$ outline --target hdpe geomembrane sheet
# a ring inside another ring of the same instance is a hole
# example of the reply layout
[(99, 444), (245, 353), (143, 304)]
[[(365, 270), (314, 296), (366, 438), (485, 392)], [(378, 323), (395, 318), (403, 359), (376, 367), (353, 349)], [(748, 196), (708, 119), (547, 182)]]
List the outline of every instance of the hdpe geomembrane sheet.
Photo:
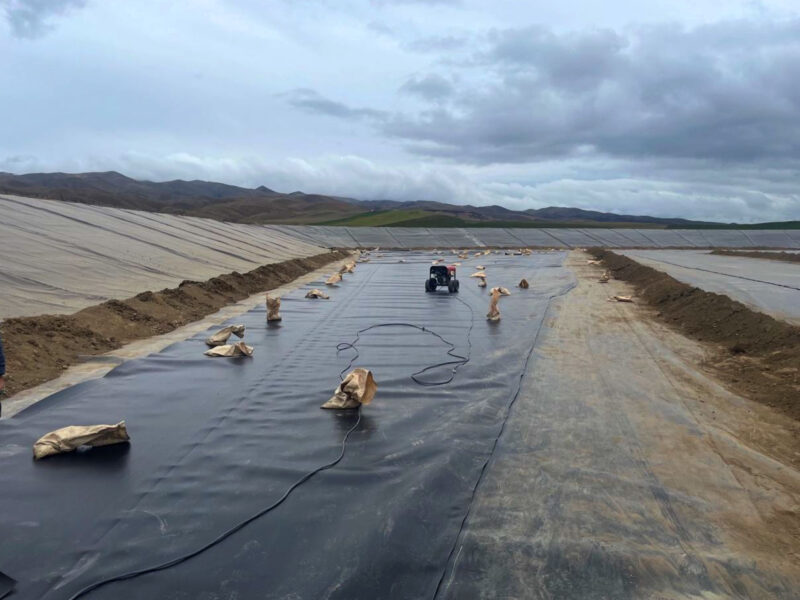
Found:
[[(372, 369), (379, 389), (351, 437), (343, 461), (300, 486), (284, 504), (211, 549), (171, 569), (112, 584), (90, 593), (91, 598), (235, 597), (244, 598), (432, 598), (450, 558), (475, 487), (494, 446), (545, 323), (552, 298), (568, 293), (575, 281), (562, 264), (564, 253), (482, 257), (491, 284), (509, 287), (513, 294), (500, 300), (501, 322), (487, 323), (488, 294), (463, 277), (459, 294), (423, 292), (431, 254), (386, 255), (360, 266), (337, 287), (327, 288), (332, 300), (306, 300), (302, 288), (282, 299), (282, 323), (267, 327), (263, 307), (236, 319), (247, 326), (244, 341), (256, 349), (252, 359), (204, 358), (206, 332), (148, 357), (125, 363), (106, 376), (60, 392), (0, 423), (0, 570), (18, 580), (16, 598), (66, 598), (98, 580), (167, 561), (195, 549), (281, 496), (293, 481), (337, 456), (344, 433), (357, 421), (354, 411), (320, 411), (355, 354), (350, 347), (337, 354), (337, 343), (356, 341), (358, 331), (377, 324), (394, 324), (362, 333), (353, 365)], [(113, 423), (125, 419), (132, 443), (32, 460), (31, 445), (42, 434), (69, 424)], [(429, 365), (453, 360), (448, 347), (433, 331), (455, 345), (453, 353), (472, 358), (453, 373), (453, 363), (418, 375), (423, 382), (453, 381), (441, 386), (417, 385), (410, 376)], [(513, 287), (523, 276), (532, 283), (527, 291)]]
[(556, 247), (576, 248), (594, 246), (629, 248), (746, 248), (757, 247), (795, 249), (800, 248), (800, 240), (795, 230), (742, 230), (702, 229), (694, 230), (666, 229), (546, 228), (494, 228), (476, 227), (468, 228), (366, 227), (336, 227), (286, 226), (286, 231), (301, 238), (328, 247), (385, 248), (436, 248), (444, 246), (465, 248), (482, 247), (514, 248), (526, 245), (539, 248)]
[(800, 264), (767, 259), (718, 255), (713, 255), (705, 251), (679, 250), (623, 250), (622, 253), (646, 265), (667, 273), (678, 280), (700, 288), (706, 291), (724, 294), (757, 310), (800, 325)]

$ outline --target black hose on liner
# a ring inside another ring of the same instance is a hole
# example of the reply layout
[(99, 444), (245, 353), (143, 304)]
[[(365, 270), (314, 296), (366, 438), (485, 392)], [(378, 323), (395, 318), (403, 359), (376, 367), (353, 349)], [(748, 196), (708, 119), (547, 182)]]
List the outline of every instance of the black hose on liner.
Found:
[[(358, 417), (355, 423), (344, 435), (339, 455), (332, 461), (304, 475), (289, 487), (279, 499), (221, 534), (196, 550), (157, 565), (123, 573), (88, 585), (71, 596), (67, 600), (76, 600), (97, 589), (108, 584), (135, 578), (139, 576), (164, 570), (180, 564), (198, 555), (215, 546), (253, 522), (281, 505), (294, 490), (317, 474), (336, 466), (344, 457), (348, 439), (361, 423), (361, 406), (357, 410)], [(432, 335), (451, 347), (446, 353), (455, 359), (426, 367), (410, 375), (414, 382), (422, 386), (434, 386), (445, 385), (453, 380), (459, 367), (469, 362), (471, 353), (471, 332), (474, 326), (474, 312), (471, 306), (460, 298), (454, 297), (470, 310), (471, 318), (467, 336), (468, 352), (466, 357), (454, 353), (456, 345), (434, 331), (425, 327), (408, 323), (385, 323), (373, 325), (358, 331), (352, 343), (343, 342), (337, 345), (337, 353), (350, 348), (355, 351), (355, 355), (340, 373), (340, 380), (359, 355), (356, 346), (362, 333), (381, 327), (411, 327)], [(421, 374), (448, 365), (454, 365), (449, 378), (441, 381), (427, 382), (416, 377)]]
[(310, 479), (315, 475), (336, 465), (343, 459), (348, 438), (359, 425), (361, 421), (361, 410), (360, 405), (357, 411), (358, 417), (355, 424), (347, 431), (342, 441), (340, 453), (336, 459), (306, 474), (291, 485), (277, 501), (226, 531), (213, 540), (201, 547), (187, 554), (157, 565), (111, 577), (85, 587), (71, 596), (68, 600), (76, 600), (92, 591), (110, 583), (131, 579), (142, 575), (167, 569), (182, 563), (196, 556), (218, 544), (262, 516), (273, 510), (283, 503), (295, 489)]
[[(451, 361), (446, 361), (428, 366), (412, 374), (411, 379), (420, 386), (431, 387), (445, 385), (453, 381), (459, 368), (470, 361), (471, 351), (471, 332), (474, 326), (474, 312), (471, 306), (456, 296), (455, 299), (465, 305), (469, 309), (471, 317), (467, 337), (468, 351), (466, 357), (455, 353), (456, 345), (434, 331), (423, 326), (403, 322), (381, 323), (364, 328), (358, 331), (352, 343), (345, 342), (337, 344), (337, 354), (345, 350), (351, 349), (356, 353), (348, 364), (340, 373), (340, 379), (353, 365), (360, 355), (356, 347), (362, 333), (385, 327), (406, 327), (415, 329), (432, 335), (450, 347), (447, 354), (455, 359)], [(440, 381), (426, 381), (418, 378), (420, 374), (449, 365), (454, 365), (448, 378)]]

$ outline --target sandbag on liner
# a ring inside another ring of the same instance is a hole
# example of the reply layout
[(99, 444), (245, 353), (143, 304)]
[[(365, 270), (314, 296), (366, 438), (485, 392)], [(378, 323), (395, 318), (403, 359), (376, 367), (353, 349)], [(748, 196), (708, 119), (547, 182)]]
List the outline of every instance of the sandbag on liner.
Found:
[(315, 288), (311, 290), (306, 294), (305, 298), (315, 299), (319, 298), (324, 299), (329, 299), (328, 295), (320, 290)]
[(498, 307), (498, 300), (503, 295), (510, 295), (510, 293), (505, 287), (495, 287), (491, 289), (491, 295), (489, 311), (486, 316), (489, 321), (500, 321), (500, 313)]
[(280, 312), (281, 301), (280, 297), (271, 298), (267, 293), (266, 297), (266, 301), (267, 315), (266, 319), (268, 322), (281, 321), (282, 319)]
[(500, 313), (498, 307), (498, 301), (501, 295), (497, 288), (493, 288), (491, 291), (491, 296), (489, 310), (486, 316), (488, 320), (493, 321), (500, 321)]
[(206, 351), (204, 354), (207, 356), (216, 357), (237, 357), (244, 356), (251, 357), (254, 352), (254, 348), (245, 344), (242, 340), (235, 344), (218, 346)]
[(53, 431), (41, 437), (33, 446), (34, 459), (38, 460), (53, 455), (73, 451), (82, 446), (98, 447), (131, 441), (126, 429), (125, 420), (114, 425), (69, 426)]
[(320, 407), (327, 409), (341, 409), (356, 408), (362, 404), (369, 404), (372, 400), (377, 390), (377, 386), (371, 373), (368, 369), (360, 368), (356, 368), (346, 375), (344, 379), (337, 387), (332, 397)]
[(324, 283), (327, 285), (331, 286), (336, 284), (342, 281), (342, 276), (338, 273), (334, 273), (334, 274), (330, 276), (328, 280)]
[(523, 278), (519, 283), (518, 286), (519, 287), (522, 289), (527, 289), (529, 288), (529, 284), (526, 279)]
[(245, 326), (240, 324), (241, 325), (234, 325), (228, 326), (220, 330), (205, 340), (208, 346), (217, 346), (225, 344), (231, 335), (233, 334), (240, 338), (244, 337), (245, 330)]

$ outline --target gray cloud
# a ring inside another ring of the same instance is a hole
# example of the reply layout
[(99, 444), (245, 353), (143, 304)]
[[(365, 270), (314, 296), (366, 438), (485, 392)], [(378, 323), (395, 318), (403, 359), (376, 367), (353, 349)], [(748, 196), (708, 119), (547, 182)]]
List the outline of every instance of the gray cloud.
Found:
[(412, 5), (416, 4), (421, 5), (430, 5), (428, 6), (442, 5), (457, 6), (462, 4), (462, 0), (372, 0), (373, 4), (380, 5), (405, 4)]
[(400, 88), (401, 92), (417, 96), (429, 101), (438, 101), (443, 100), (451, 96), (455, 90), (453, 84), (446, 78), (440, 75), (434, 74), (429, 74), (424, 76), (414, 76), (404, 83)]
[[(266, 0), (212, 1), (199, 10), (190, 3), (138, 0), (134, 3), (91, 2), (67, 25), (65, 15), (84, 4), (80, 0), (0, 0), (0, 56), (0, 113), (8, 115), (0, 139), (0, 171), (80, 171), (115, 169), (137, 177), (204, 179), (369, 198), (420, 199), (526, 208), (555, 204), (665, 216), (748, 221), (799, 218), (800, 194), (797, 187), (800, 134), (800, 14), (793, 0), (759, 0), (768, 10), (748, 11), (745, 0), (660, 0), (653, 2), (567, 0), (546, 4), (517, 0), (496, 3), (356, 0), (352, 2)], [(14, 36), (36, 37), (59, 24), (59, 33), (34, 43), (20, 43)]]
[(607, 29), (559, 34), (538, 26), (491, 31), (462, 72), (476, 81), (472, 86), (462, 86), (447, 110), (437, 105), (441, 97), (452, 92), (438, 75), (414, 77), (401, 89), (431, 101), (431, 107), (418, 113), (396, 113), (382, 121), (383, 134), (405, 140), (413, 153), (478, 163), (537, 161), (546, 158), (592, 154), (633, 158), (654, 157), (715, 160), (734, 162), (800, 157), (800, 19), (777, 22), (730, 21), (689, 29), (676, 26), (649, 26), (618, 33)]
[(384, 111), (366, 108), (352, 108), (342, 103), (328, 99), (314, 90), (303, 88), (298, 88), (282, 95), (288, 99), (289, 104), (308, 113), (325, 115), (349, 120), (366, 118), (375, 119), (382, 119), (385, 115)]
[(434, 36), (421, 37), (406, 43), (404, 47), (408, 50), (415, 52), (427, 53), (448, 52), (464, 49), (470, 43), (470, 37), (465, 35), (440, 35)]
[(87, 0), (4, 0), (4, 12), (13, 34), (18, 37), (32, 39), (40, 37), (52, 28), (49, 22), (52, 17), (63, 15), (74, 9), (82, 8)]

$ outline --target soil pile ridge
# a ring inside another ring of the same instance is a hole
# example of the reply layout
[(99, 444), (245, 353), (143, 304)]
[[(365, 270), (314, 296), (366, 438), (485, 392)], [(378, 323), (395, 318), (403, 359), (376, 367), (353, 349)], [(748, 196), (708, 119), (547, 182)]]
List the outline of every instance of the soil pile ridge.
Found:
[(166, 333), (204, 317), (254, 294), (271, 290), (325, 265), (349, 256), (347, 252), (336, 251), (303, 258), (299, 258), (262, 266), (246, 273), (232, 272), (203, 281), (183, 281), (178, 287), (144, 292), (124, 300), (110, 300), (69, 315), (47, 315), (11, 318), (3, 322), (0, 328), (6, 354), (8, 378), (6, 392), (11, 395), (59, 376), (64, 369), (79, 362), (82, 356), (98, 355), (119, 348), (128, 342)]
[(681, 282), (662, 272), (605, 249), (593, 248), (588, 251), (604, 263), (616, 279), (631, 283), (635, 288), (638, 296), (658, 311), (656, 316), (691, 338), (714, 345), (716, 350), (710, 354), (706, 366), (715, 371), (720, 380), (739, 394), (777, 409), (800, 421), (800, 328), (753, 310), (727, 296), (705, 291)]

